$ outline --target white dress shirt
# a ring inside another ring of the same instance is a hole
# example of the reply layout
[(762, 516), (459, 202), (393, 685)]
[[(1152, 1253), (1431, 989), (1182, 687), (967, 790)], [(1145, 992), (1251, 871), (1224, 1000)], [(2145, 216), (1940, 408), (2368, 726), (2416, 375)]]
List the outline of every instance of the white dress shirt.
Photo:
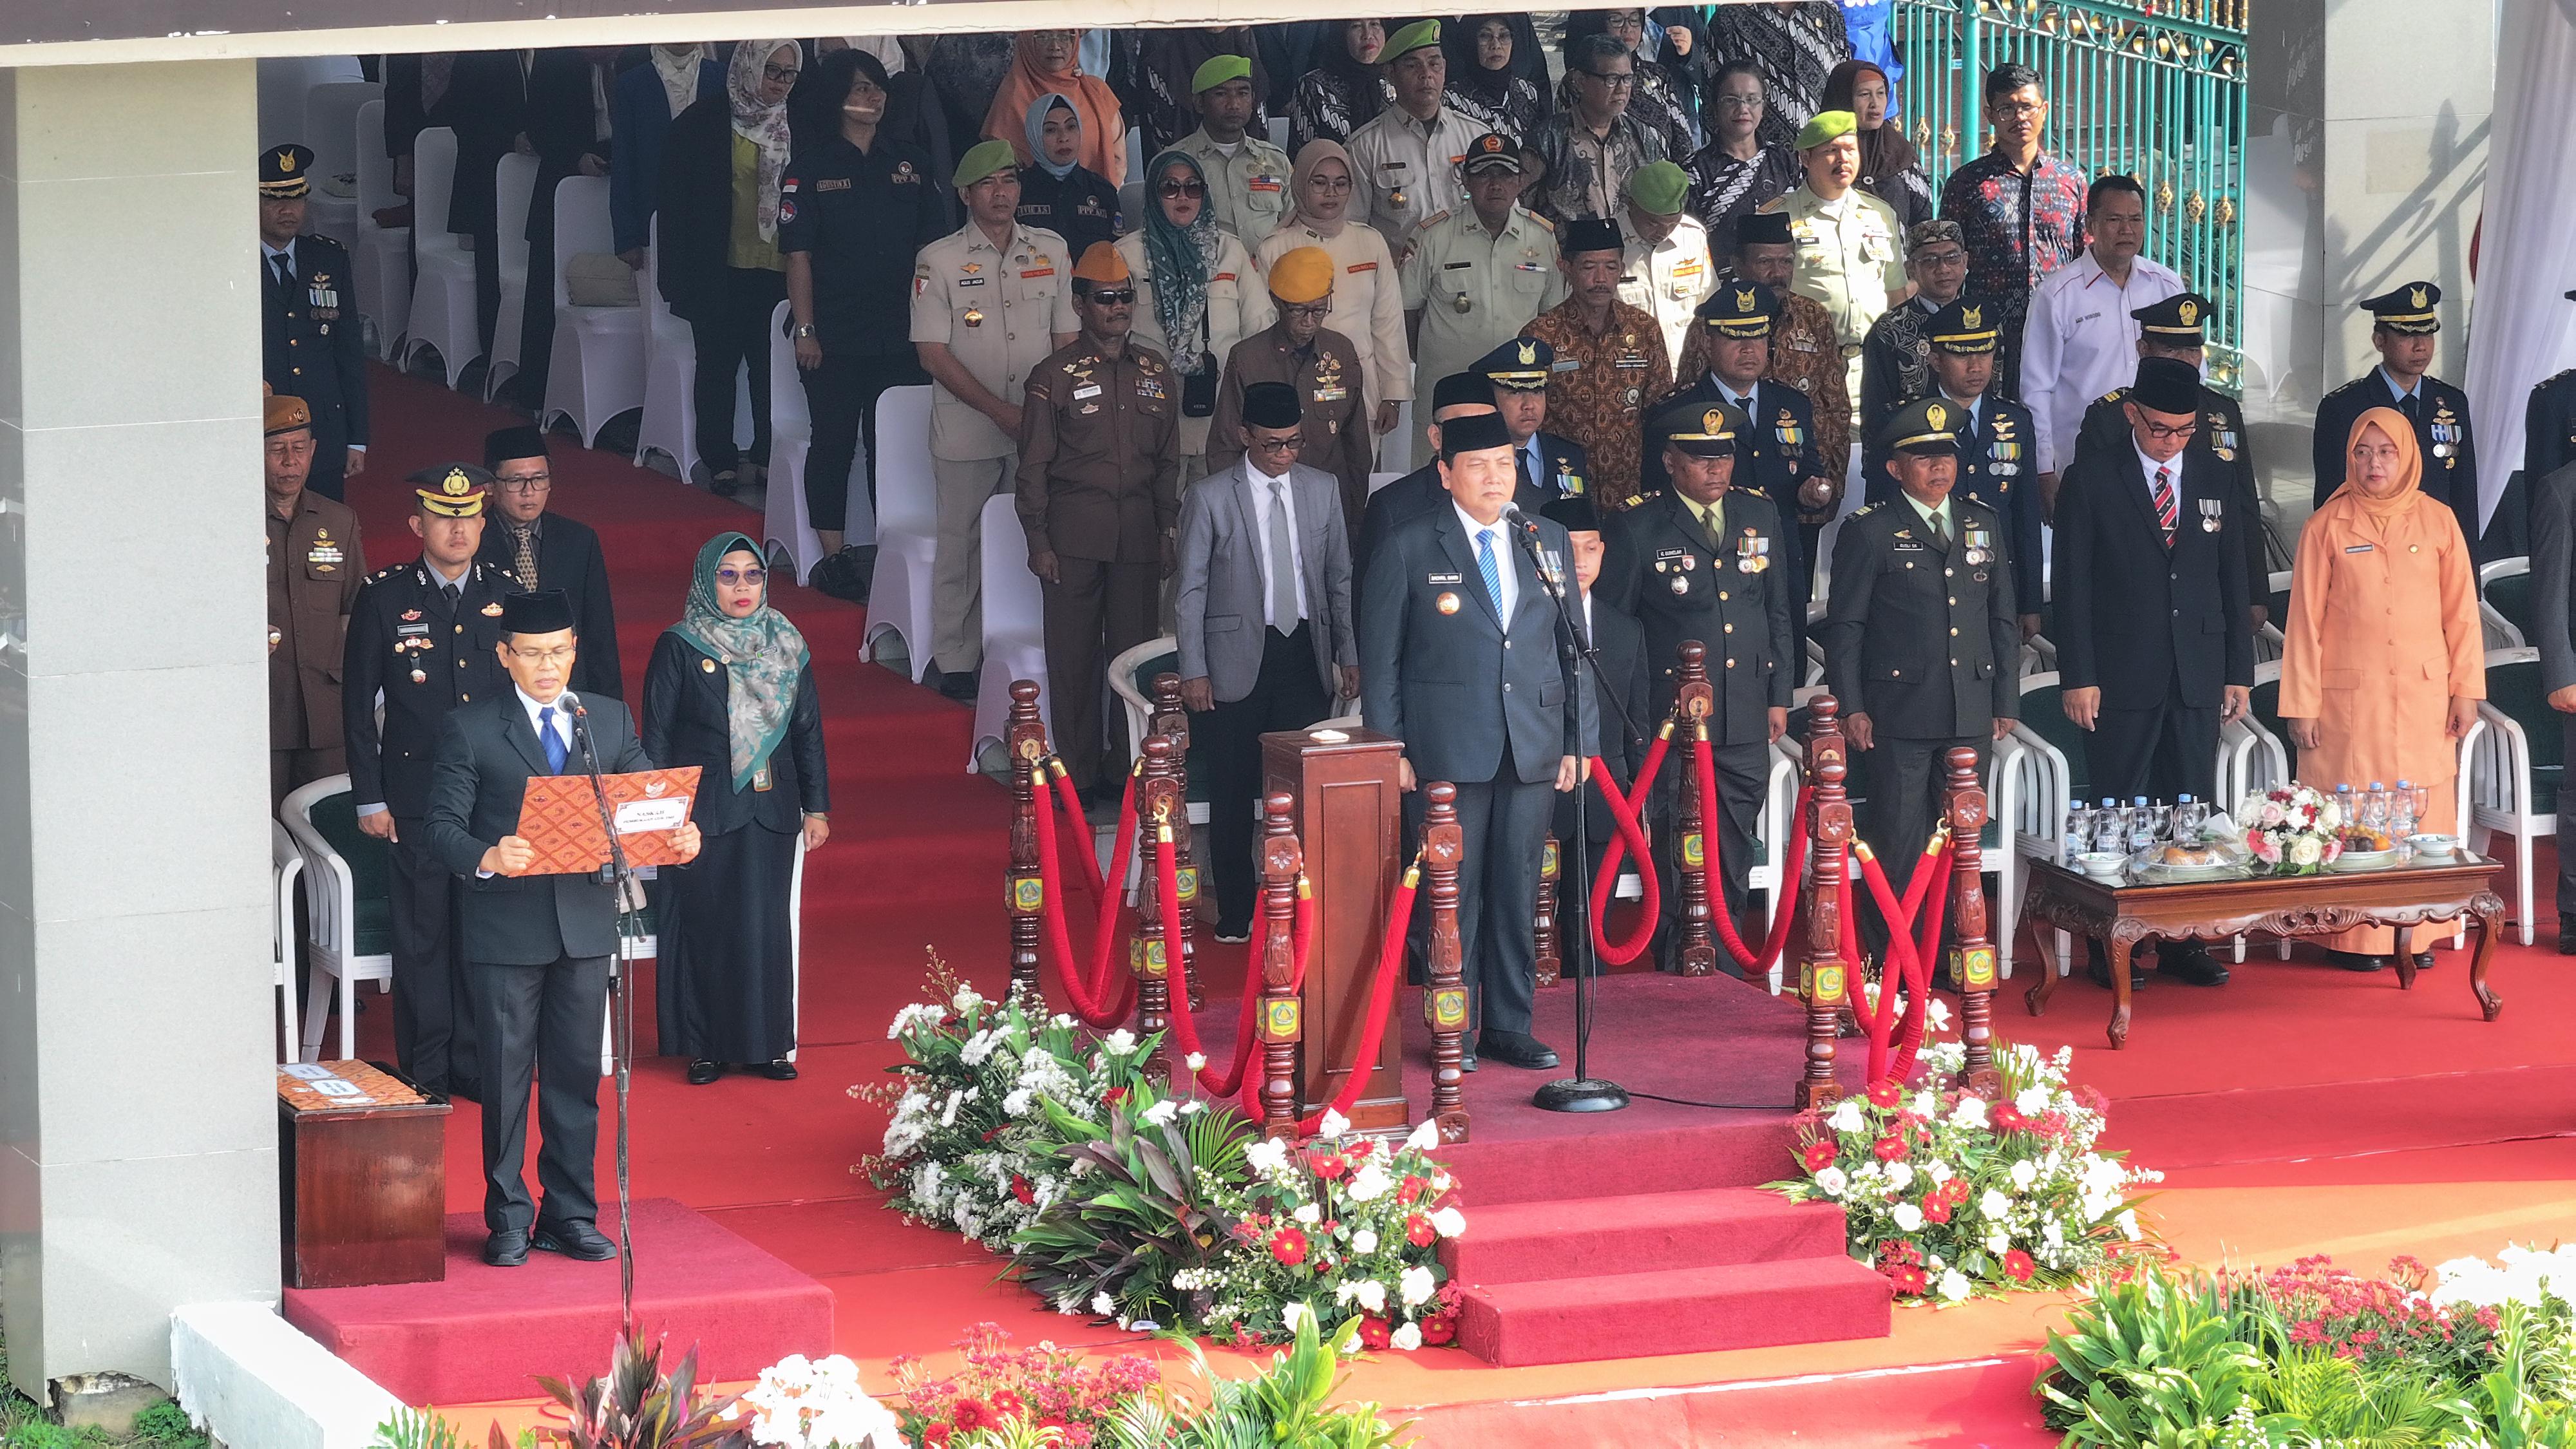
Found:
[(2024, 325), (2020, 365), (2021, 400), (2030, 408), (2038, 471), (2055, 473), (2071, 462), (2084, 413), (2093, 401), (2135, 380), (2140, 326), (2130, 313), (2186, 290), (2177, 273), (2141, 255), (2133, 260), (2126, 286), (2113, 282), (2088, 249), (2071, 262), (2048, 275), (2033, 292)]
[(1479, 532), (1491, 531), (1500, 587), (1499, 613), (1507, 629), (1517, 602), (1518, 584), (1514, 553), (1516, 546), (1506, 522), (1500, 519), (1490, 525), (1479, 523), (1452, 499), (1452, 506), (1466, 532), (1466, 547), (1474, 570), (1467, 581), (1482, 591), (1485, 583), (1481, 570)]
[[(1263, 571), (1265, 611), (1268, 625), (1284, 634), (1292, 634), (1308, 614), (1293, 488), (1287, 475), (1274, 477), (1263, 472), (1252, 460), (1257, 455), (1248, 451), (1243, 459), (1246, 475), (1253, 486), (1253, 522), (1256, 535), (1256, 556)], [(1287, 546), (1293, 572), (1297, 615), (1283, 620), (1272, 609), (1269, 570), (1271, 558), (1270, 520), (1274, 493), (1284, 507), (1289, 527)]]

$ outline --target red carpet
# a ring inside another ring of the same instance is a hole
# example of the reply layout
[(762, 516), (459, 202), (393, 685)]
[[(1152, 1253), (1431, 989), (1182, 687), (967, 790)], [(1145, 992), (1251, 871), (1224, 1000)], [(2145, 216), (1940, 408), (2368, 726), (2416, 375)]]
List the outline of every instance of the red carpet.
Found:
[[(2576, 1009), (2576, 972), (2545, 950), (2505, 948), (2492, 977), (2508, 1005), (2494, 1024), (2478, 1020), (2455, 955), (2404, 994), (2389, 976), (2351, 977), (2305, 955), (2285, 966), (2259, 945), (2232, 985), (2213, 991), (2159, 985), (2140, 996), (2128, 1050), (2105, 1049), (2106, 993), (2072, 980), (2040, 1020), (2018, 1004), (2031, 965), (1998, 998), (1997, 1027), (2008, 1039), (2076, 1049), (2075, 1077), (2112, 1097), (2112, 1137), (2170, 1176), (2148, 1213), (2187, 1257), (2273, 1261), (2321, 1250), (2368, 1269), (2401, 1251), (2440, 1257), (2566, 1236), (2576, 1203), (2576, 1050), (2561, 1026)], [(994, 1321), (1023, 1340), (1176, 1356), (1165, 1346), (1044, 1310), (979, 1249), (897, 1220), (850, 1167), (877, 1147), (883, 1117), (843, 1095), (895, 1061), (885, 1024), (917, 991), (927, 946), (987, 991), (1003, 984), (1006, 942), (998, 898), (1008, 801), (1001, 788), (964, 772), (968, 711), (856, 660), (861, 610), (788, 588), (778, 600), (813, 642), (830, 734), (836, 834), (807, 869), (802, 1081), (685, 1085), (679, 1062), (648, 1058), (635, 1075), (635, 1176), (639, 1195), (674, 1198), (826, 1285), (834, 1295), (833, 1347), (856, 1358), (870, 1387), (884, 1387), (893, 1355), (942, 1353), (972, 1323)], [(1943, 1311), (1899, 1311), (1887, 1337), (1698, 1353), (1641, 1330), (1618, 1349), (1646, 1356), (1500, 1369), (1455, 1351), (1379, 1355), (1354, 1366), (1348, 1392), (1384, 1403), (1434, 1449), (1563, 1449), (1567, 1444), (2051, 1444), (2025, 1391), (2061, 1298), (2024, 1295)], [(1497, 1211), (1528, 1183), (1573, 1199), (1638, 1192), (1643, 1164), (1694, 1165), (1707, 1175), (1673, 1190), (1727, 1189), (1774, 1175), (1794, 1060), (1773, 1057), (1762, 1012), (1717, 1018), (1734, 996), (1726, 984), (1631, 976), (1608, 982), (1594, 1070), (1639, 1089), (1763, 1110), (1715, 1111), (1644, 1101), (1609, 1119), (1549, 1117), (1525, 1106), (1533, 1076), (1491, 1066), (1468, 1079), (1477, 1142), (1458, 1152), (1475, 1242), (1505, 1254), (1512, 1217)], [(631, 681), (680, 602), (693, 549), (719, 527), (757, 528), (751, 512), (558, 440), (558, 505), (601, 529), (614, 578)], [(478, 451), (481, 433), (507, 419), (444, 390), (378, 373), (376, 470), (354, 486), (377, 564), (412, 556), (400, 518), (399, 471)], [(450, 1124), (450, 1208), (476, 1207), (476, 1112), (461, 1103)], [(1243, 949), (1200, 942), (1212, 1023), (1229, 1020)], [(563, 1340), (523, 1356), (523, 1372), (600, 1371), (605, 1344)], [(1569, 1205), (1559, 1213), (1558, 1252), (1585, 1255), (1605, 1223)], [(1543, 993), (1539, 1035), (1567, 1051), (1571, 989)], [(1619, 1251), (1655, 1249), (1658, 1219), (1631, 1203)], [(375, 997), (361, 1024), (366, 1054), (387, 1056), (389, 1014)], [(1487, 1171), (1488, 1148), (1508, 1148), (1517, 1162)], [(1248, 1359), (1219, 1350), (1215, 1361), (1238, 1375)]]

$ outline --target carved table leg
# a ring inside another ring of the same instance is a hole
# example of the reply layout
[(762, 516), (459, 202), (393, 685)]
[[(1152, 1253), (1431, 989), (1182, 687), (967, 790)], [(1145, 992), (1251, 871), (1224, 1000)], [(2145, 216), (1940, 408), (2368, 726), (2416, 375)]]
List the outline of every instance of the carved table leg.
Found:
[(2131, 1022), (2132, 958), (2139, 941), (2135, 936), (2114, 929), (2109, 945), (2109, 967), (2113, 983), (2113, 1008), (2107, 1032), (2111, 1047), (2115, 1050), (2124, 1049)]
[(2029, 1014), (2036, 1017), (2044, 1015), (2049, 999), (2056, 989), (2059, 979), (2054, 948), (2046, 941), (2049, 933), (2046, 922), (2033, 917), (2031, 934), (2036, 956), (2044, 963), (2036, 981), (2024, 993)]
[(2411, 990), (2416, 974), (2416, 969), (2411, 944), (2412, 927), (2402, 924), (2394, 927), (2394, 959), (2397, 981), (2401, 990)]
[(2492, 955), (2503, 925), (2504, 907), (2501, 898), (2492, 893), (2482, 893), (2470, 902), (2469, 908), (2476, 918), (2479, 939), (2473, 957), (2469, 982), (2481, 1006), (2485, 1020), (2493, 1021), (2501, 1011), (2502, 1001), (2487, 985), (2487, 975)]

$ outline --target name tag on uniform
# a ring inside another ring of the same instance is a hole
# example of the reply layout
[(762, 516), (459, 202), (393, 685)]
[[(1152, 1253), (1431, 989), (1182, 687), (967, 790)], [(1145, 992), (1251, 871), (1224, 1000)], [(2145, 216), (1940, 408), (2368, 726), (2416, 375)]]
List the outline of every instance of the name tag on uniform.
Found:
[(852, 181), (847, 178), (821, 178), (814, 183), (814, 189), (817, 193), (846, 190), (852, 189)]
[(2356, 545), (2348, 546), (2343, 550), (2348, 554), (2356, 554), (2369, 552), (2374, 550), (2374, 544), (2363, 543)]
[(1263, 175), (1250, 178), (1247, 184), (1247, 189), (1252, 192), (1278, 192), (1282, 190), (1283, 183), (1281, 178)]
[(1100, 396), (1103, 390), (1097, 383), (1077, 387), (1072, 393), (1072, 397), (1077, 400)]
[(398, 623), (397, 628), (397, 636), (427, 636), (431, 631), (431, 626), (425, 622), (417, 623)]
[(1892, 552), (1915, 552), (1926, 551), (1926, 545), (1919, 542), (1898, 542), (1893, 545)]
[(1463, 583), (1463, 575), (1455, 572), (1447, 573), (1429, 573), (1425, 580), (1428, 586), (1451, 585)]
[(986, 284), (987, 279), (980, 276), (956, 278), (954, 284), (959, 288), (981, 286)]

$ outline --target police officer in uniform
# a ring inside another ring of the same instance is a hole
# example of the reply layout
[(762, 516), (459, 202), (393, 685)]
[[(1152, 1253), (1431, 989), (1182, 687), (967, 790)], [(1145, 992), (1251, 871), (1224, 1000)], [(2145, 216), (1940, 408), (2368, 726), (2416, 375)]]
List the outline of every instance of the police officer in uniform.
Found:
[[(2237, 400), (2203, 383), (2201, 390), (2201, 426), (2191, 445), (2210, 454), (2235, 481), (2235, 508), (2239, 509), (2246, 555), (2250, 618), (2258, 627), (2268, 616), (2270, 566), (2248, 433)], [(2139, 356), (2175, 358), (2198, 371), (2204, 365), (2205, 326), (2211, 303), (2205, 298), (2187, 291), (2132, 311), (2140, 325)], [(2115, 452), (2128, 444), (2129, 426), (2123, 407), (2131, 389), (2123, 385), (2089, 406), (2079, 432), (2077, 450), (2106, 446)], [(2037, 608), (2036, 597), (2025, 589), (2020, 593), (2026, 611)]]
[(2422, 492), (2451, 506), (2475, 557), (2483, 563), (2490, 555), (2481, 547), (2477, 473), (2469, 400), (2463, 391), (2427, 374), (2438, 349), (2440, 288), (2429, 282), (2414, 282), (2357, 304), (2375, 315), (2371, 341), (2383, 358), (2381, 366), (2330, 393), (2318, 404), (2313, 455), (2316, 482), (2313, 504), (2321, 506), (2345, 480), (2344, 449), (2354, 422), (2370, 407), (2394, 407), (2414, 423), (2423, 464)]
[[(1991, 391), (2000, 336), (2000, 309), (1984, 298), (1959, 297), (1935, 312), (1924, 324), (1932, 382), (1930, 396), (1951, 404), (1950, 429), (1956, 434), (1957, 468), (1954, 496), (1981, 502), (2003, 521), (2014, 594), (2025, 639), (2039, 632), (2043, 585), (2042, 503), (2031, 451), (2033, 417), (2024, 405)], [(1866, 497), (1873, 502), (1893, 502), (1903, 491), (1887, 464), (1884, 429), (1866, 447)]]
[[(1523, 332), (1542, 312), (1562, 300), (1567, 290), (1553, 225), (1517, 204), (1526, 182), (1529, 159), (1508, 137), (1489, 132), (1474, 139), (1461, 165), (1468, 204), (1429, 215), (1405, 240), (1399, 271), (1416, 364), (1415, 396), (1423, 396), (1441, 377), (1473, 368), (1473, 360)], [(1412, 455), (1414, 467), (1427, 466), (1432, 452), (1418, 435)]]
[(1936, 395), (1900, 407), (1884, 427), (1875, 448), (1897, 489), (1897, 498), (1864, 506), (1845, 519), (1836, 541), (1824, 633), (1829, 687), (1842, 705), (1842, 726), (1868, 772), (1857, 823), (1900, 895), (1935, 823), (1946, 750), (1963, 744), (1978, 750), (1981, 769), (1991, 743), (2010, 731), (2018, 706), (2016, 666), (2020, 641), (2007, 528), (1994, 509), (1956, 491), (1964, 410)]
[(357, 518), (346, 506), (312, 493), (306, 482), (314, 448), (309, 413), (301, 399), (271, 394), (264, 402), (272, 811), (294, 787), (346, 771), (340, 677), (349, 613), (366, 569)]
[[(1704, 643), (1715, 702), (1709, 724), (1721, 818), (1717, 824), (1725, 908), (1741, 921), (1758, 809), (1769, 771), (1769, 744), (1784, 732), (1799, 655), (1794, 543), (1775, 504), (1758, 490), (1731, 486), (1743, 464), (1747, 417), (1730, 404), (1696, 397), (1668, 402), (1654, 413), (1647, 433), (1672, 484), (1609, 520), (1601, 597), (1643, 625), (1653, 719), (1668, 713), (1679, 688), (1679, 645), (1692, 639)], [(1656, 830), (1668, 927), (1679, 912), (1675, 829)], [(1670, 779), (1697, 788), (1687, 757)], [(1659, 813), (1668, 821), (1675, 804), (1669, 787)]]
[(303, 234), (313, 152), (292, 143), (263, 150), (259, 163), (264, 379), (274, 393), (303, 399), (312, 419), (314, 457), (307, 489), (335, 502), (343, 498), (343, 478), (363, 471), (368, 433), (367, 391), (361, 333), (347, 251), (331, 238)]
[(1553, 348), (1543, 340), (1520, 336), (1498, 346), (1474, 363), (1472, 370), (1492, 383), (1494, 407), (1504, 420), (1514, 444), (1520, 484), (1519, 500), (1524, 512), (1534, 511), (1529, 495), (1536, 494), (1542, 504), (1590, 496), (1588, 455), (1581, 444), (1546, 429), (1548, 388), (1554, 360)]
[[(1718, 287), (1696, 311), (1699, 336), (1686, 352), (1706, 365), (1667, 398), (1674, 403), (1725, 403), (1744, 415), (1748, 426), (1738, 433), (1738, 490), (1767, 496), (1785, 519), (1824, 507), (1832, 501), (1832, 484), (1819, 446), (1812, 401), (1805, 393), (1769, 374), (1779, 298), (1767, 288), (1752, 281), (1732, 281)], [(1782, 539), (1787, 551), (1777, 564), (1794, 588), (1794, 602), (1801, 620), (1812, 589), (1815, 546), (1822, 526), (1802, 523)], [(1648, 490), (1668, 488), (1661, 454), (1650, 434), (1640, 470)]]
[[(476, 1089), (478, 1064), (460, 977), (454, 876), (430, 848), (425, 820), (439, 729), (452, 709), (509, 688), (497, 655), (505, 597), (520, 591), (516, 579), (496, 565), (476, 561), (492, 482), (487, 471), (457, 462), (411, 474), (415, 503), (410, 526), (423, 545), (420, 558), (371, 575), (352, 606), (343, 669), (343, 724), (359, 828), (390, 843), (395, 1050), (402, 1069), (426, 1090), (471, 1096)], [(375, 713), (381, 691), (384, 719), (380, 732)]]

